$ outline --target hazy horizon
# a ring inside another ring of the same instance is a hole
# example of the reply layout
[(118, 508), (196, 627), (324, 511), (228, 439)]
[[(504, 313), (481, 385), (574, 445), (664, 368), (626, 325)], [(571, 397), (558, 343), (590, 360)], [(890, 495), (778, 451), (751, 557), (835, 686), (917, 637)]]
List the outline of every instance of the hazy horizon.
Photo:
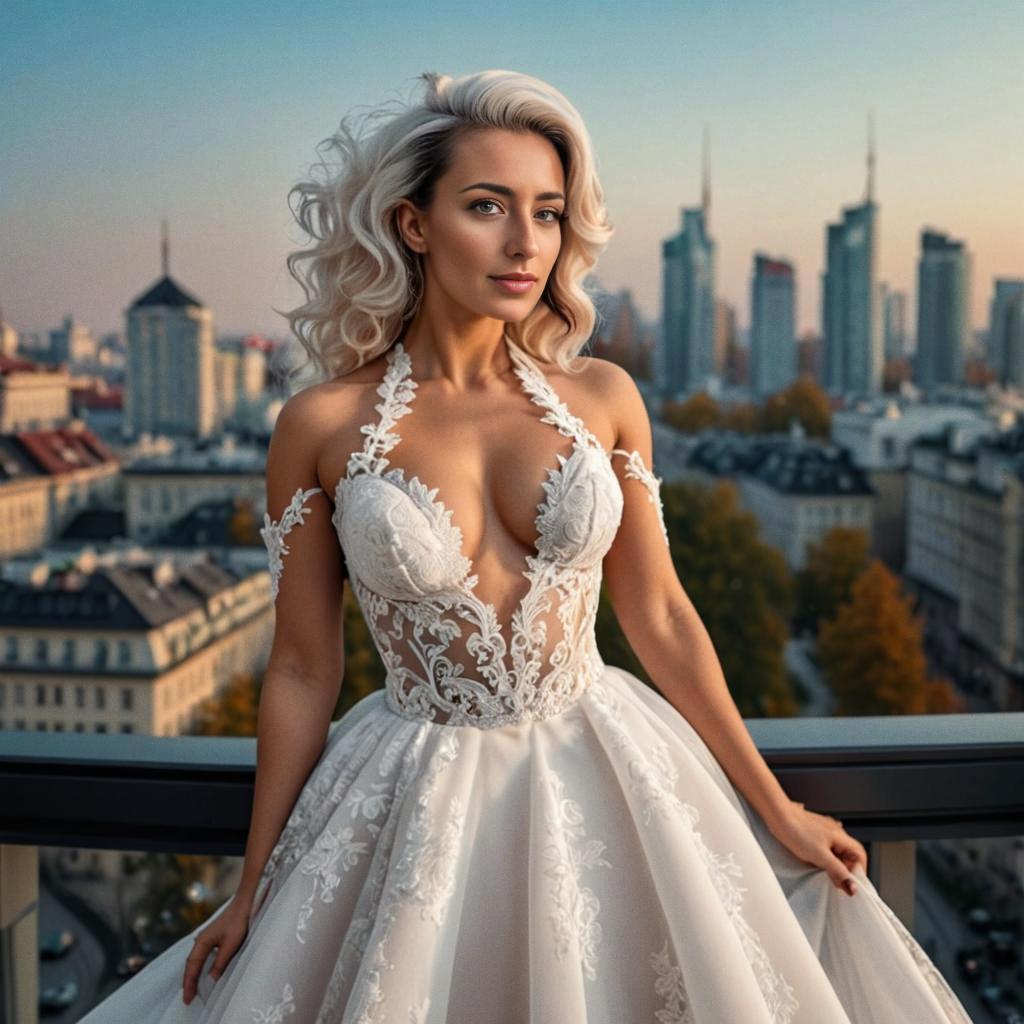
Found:
[(864, 197), (867, 109), (874, 109), (877, 162), (875, 196), (880, 208), (880, 279), (909, 293), (913, 336), (920, 230), (933, 227), (965, 241), (972, 259), (971, 327), (984, 327), (995, 277), (1024, 277), (1024, 70), (1024, 10), (1009, 2), (991, 2), (982, 10), (955, 2), (828, 10), (806, 3), (590, 5), (584, 10), (520, 3), (512, 19), (463, 3), (436, 4), (426, 25), (410, 3), (374, 10), (307, 3), (301, 21), (279, 10), (241, 4), (196, 5), (19, 3), (0, 14), (0, 49), (8, 114), (0, 147), (4, 172), (0, 199), (0, 302), (5, 318), (23, 332), (52, 330), (70, 313), (99, 333), (124, 327), (124, 309), (160, 276), (160, 219), (170, 220), (171, 274), (214, 311), (217, 333), (287, 333), (287, 322), (271, 308), (288, 309), (302, 298), (283, 261), (303, 240), (287, 206), (287, 192), (317, 158), (316, 146), (348, 111), (411, 95), (421, 71), (458, 75), (490, 66), (517, 69), (549, 80), (578, 107), (591, 132), (615, 235), (595, 270), (605, 288), (630, 288), (644, 315), (660, 315), (661, 241), (678, 229), (681, 208), (699, 204), (702, 126), (710, 128), (712, 193), (710, 224), (718, 246), (717, 290), (748, 324), (750, 273), (755, 251), (792, 260), (796, 265), (798, 330), (817, 329), (826, 224)]

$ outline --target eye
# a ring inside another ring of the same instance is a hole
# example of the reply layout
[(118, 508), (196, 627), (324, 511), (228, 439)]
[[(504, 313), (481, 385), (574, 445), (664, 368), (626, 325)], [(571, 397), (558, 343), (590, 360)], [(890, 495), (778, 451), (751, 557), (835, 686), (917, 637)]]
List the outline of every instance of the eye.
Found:
[(488, 199), (481, 199), (471, 204), (470, 209), (476, 209), (482, 204), (488, 204), (491, 206), (497, 207), (498, 205), (494, 200)]
[(550, 223), (556, 223), (564, 218), (557, 209), (546, 209), (539, 212), (551, 214), (551, 216), (547, 222)]

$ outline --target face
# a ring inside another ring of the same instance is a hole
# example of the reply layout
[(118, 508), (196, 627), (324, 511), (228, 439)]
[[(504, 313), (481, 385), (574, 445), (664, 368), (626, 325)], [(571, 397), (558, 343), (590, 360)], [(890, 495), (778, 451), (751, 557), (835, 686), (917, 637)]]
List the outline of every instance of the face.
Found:
[[(427, 211), (420, 211), (406, 199), (397, 210), (398, 225), (408, 245), (424, 256), (425, 302), (453, 304), (469, 314), (512, 323), (524, 319), (539, 301), (562, 245), (562, 217), (566, 210), (564, 175), (555, 145), (538, 133), (487, 129), (469, 133), (458, 141), (450, 168), (437, 182), (434, 200)], [(533, 280), (514, 284), (498, 280), (504, 275), (529, 275)]]

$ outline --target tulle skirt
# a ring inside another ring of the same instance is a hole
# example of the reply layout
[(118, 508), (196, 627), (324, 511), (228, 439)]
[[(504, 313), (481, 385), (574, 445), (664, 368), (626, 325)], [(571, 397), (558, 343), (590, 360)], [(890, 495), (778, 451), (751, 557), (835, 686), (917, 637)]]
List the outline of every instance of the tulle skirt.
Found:
[(608, 665), (574, 706), (547, 720), (489, 729), (454, 727), (401, 717), (388, 708), (383, 691), (372, 692), (336, 723), (267, 864), (253, 902), (247, 938), (214, 984), (204, 964), (198, 996), (186, 1007), (180, 995), (185, 962), (201, 926), (174, 944), (83, 1018), (82, 1024), (238, 1024), (584, 1024), (944, 1024), (971, 1020), (935, 966), (859, 869), (857, 895), (842, 894), (823, 871), (797, 858), (779, 843), (733, 785), (692, 726), (663, 697), (620, 668)]

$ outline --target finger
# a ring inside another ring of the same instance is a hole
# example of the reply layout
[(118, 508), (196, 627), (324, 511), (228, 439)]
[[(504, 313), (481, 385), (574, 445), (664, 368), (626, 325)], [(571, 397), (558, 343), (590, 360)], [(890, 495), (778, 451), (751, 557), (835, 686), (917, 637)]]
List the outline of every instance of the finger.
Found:
[(221, 946), (215, 961), (210, 970), (210, 976), (215, 982), (220, 977), (234, 953), (236, 949), (225, 946)]
[(867, 852), (861, 843), (846, 833), (837, 845), (836, 852), (852, 871), (855, 867), (860, 866), (866, 874)]
[(203, 937), (196, 941), (186, 961), (186, 967), (183, 984), (183, 992), (188, 999), (195, 995), (199, 975), (202, 965), (214, 943), (211, 939)]
[(841, 860), (830, 851), (828, 857), (829, 866), (827, 870), (834, 884), (849, 895), (854, 895), (857, 889), (856, 882), (851, 872)]

